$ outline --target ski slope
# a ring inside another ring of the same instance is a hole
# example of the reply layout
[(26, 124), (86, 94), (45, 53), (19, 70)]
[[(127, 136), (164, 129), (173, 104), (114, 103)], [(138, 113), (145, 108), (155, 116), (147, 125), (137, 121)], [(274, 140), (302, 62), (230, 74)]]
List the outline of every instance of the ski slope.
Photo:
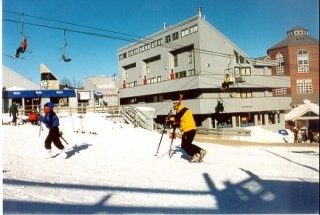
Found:
[[(295, 144), (265, 145), (236, 146), (197, 142), (196, 144), (208, 151), (203, 163), (188, 163), (188, 156), (180, 149), (180, 138), (174, 139), (172, 155), (169, 159), (168, 152), (170, 141), (168, 133), (164, 135), (158, 156), (154, 156), (161, 136), (158, 132), (136, 128), (112, 119), (106, 119), (106, 115), (88, 113), (81, 118), (77, 115), (60, 115), (60, 128), (69, 144), (65, 144), (69, 158), (63, 159), (58, 156), (47, 160), (43, 142), (48, 132), (46, 128), (39, 134), (39, 127), (28, 124), (18, 126), (2, 125), (3, 197), (3, 210), (5, 214), (23, 213), (60, 214), (90, 214), (94, 213), (103, 214), (131, 213), (146, 214), (214, 214), (237, 213), (319, 213), (319, 146), (304, 146)], [(259, 136), (264, 139), (260, 130)], [(89, 134), (96, 131), (97, 135)], [(53, 145), (53, 152), (57, 150)]]

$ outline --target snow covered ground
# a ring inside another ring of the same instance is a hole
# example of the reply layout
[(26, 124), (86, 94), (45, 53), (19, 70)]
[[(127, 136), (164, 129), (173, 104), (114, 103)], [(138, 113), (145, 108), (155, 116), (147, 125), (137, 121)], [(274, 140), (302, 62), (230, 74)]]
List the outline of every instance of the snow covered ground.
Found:
[[(203, 163), (188, 163), (188, 158), (180, 148), (180, 139), (176, 139), (173, 144), (172, 157), (167, 156), (170, 142), (169, 136), (165, 133), (160, 149), (159, 156), (155, 154), (161, 135), (155, 131), (149, 131), (116, 121), (111, 118), (107, 120), (105, 114), (87, 114), (81, 118), (77, 114), (60, 116), (60, 128), (69, 144), (64, 144), (68, 150), (68, 159), (63, 159), (58, 156), (50, 159), (45, 158), (46, 154), (43, 143), (47, 133), (47, 128), (39, 133), (39, 127), (28, 124), (18, 126), (2, 125), (3, 175), (3, 210), (5, 214), (29, 213), (54, 214), (62, 213), (67, 214), (73, 213), (84, 214), (98, 213), (103, 214), (110, 213), (167, 214), (185, 214), (260, 213), (319, 213), (319, 146), (303, 146), (295, 144), (265, 145), (236, 146), (197, 142), (196, 144), (208, 151)], [(269, 133), (263, 138), (263, 132), (259, 129), (259, 139), (266, 139)], [(97, 135), (89, 134), (96, 131)]]

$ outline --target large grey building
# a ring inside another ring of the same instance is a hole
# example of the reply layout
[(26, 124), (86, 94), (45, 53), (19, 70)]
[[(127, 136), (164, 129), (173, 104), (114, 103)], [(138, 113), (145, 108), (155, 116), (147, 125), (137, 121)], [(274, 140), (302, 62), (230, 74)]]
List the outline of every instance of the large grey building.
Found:
[[(284, 114), (290, 108), (290, 97), (286, 95), (278, 96), (276, 90), (290, 87), (290, 77), (283, 75), (272, 75), (271, 68), (278, 65), (275, 61), (251, 58), (202, 17), (201, 8), (199, 14), (175, 25), (163, 28), (160, 32), (155, 33), (139, 41), (118, 49), (121, 88), (120, 89), (120, 105), (145, 106), (155, 108), (157, 117), (156, 121), (162, 124), (167, 114), (172, 108), (172, 101), (177, 100), (180, 93), (184, 95), (183, 102), (193, 113), (198, 127), (215, 128), (241, 127), (255, 125), (260, 125), (275, 130), (285, 127)], [(232, 76), (233, 83), (228, 91), (220, 90), (225, 74)]]

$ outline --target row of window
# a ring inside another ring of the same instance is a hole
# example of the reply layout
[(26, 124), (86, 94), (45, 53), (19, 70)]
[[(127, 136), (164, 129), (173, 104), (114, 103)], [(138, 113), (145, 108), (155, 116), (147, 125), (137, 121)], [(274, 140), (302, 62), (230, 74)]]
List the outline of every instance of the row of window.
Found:
[[(150, 43), (145, 44), (139, 47), (139, 53), (140, 53), (164, 44), (163, 39), (164, 38), (160, 38), (156, 40), (155, 40)], [(181, 38), (182, 38), (190, 34), (194, 33), (198, 31), (198, 27), (197, 25), (193, 25), (193, 26), (181, 30)], [(119, 55), (119, 60), (138, 54), (138, 47), (127, 52), (120, 54)], [(165, 41), (165, 43), (169, 43), (172, 41), (178, 40), (179, 38), (179, 34), (178, 32), (174, 32), (174, 33), (167, 35), (164, 37)]]
[(296, 81), (297, 87), (297, 93), (300, 94), (311, 93), (313, 92), (312, 85), (312, 80), (310, 79), (301, 79)]
[[(309, 53), (305, 50), (299, 50), (297, 54), (297, 69), (298, 73), (307, 73), (310, 71), (309, 58)], [(276, 74), (280, 75), (285, 73), (284, 66), (284, 55), (281, 53), (277, 53), (276, 58), (276, 59), (279, 63), (279, 64), (276, 68)]]
[[(298, 94), (306, 94), (313, 93), (312, 79), (300, 79), (296, 81), (297, 91)], [(288, 88), (279, 88), (275, 90), (276, 95), (287, 95), (288, 93)]]
[[(194, 76), (196, 74), (194, 69), (190, 69), (192, 70), (183, 71), (174, 73), (174, 77), (170, 78), (171, 79), (175, 79), (182, 78), (190, 76)], [(143, 84), (148, 84), (157, 83), (162, 81), (162, 76), (156, 76), (158, 77), (153, 77), (146, 79), (143, 80)], [(125, 87), (134, 87), (138, 85), (138, 82), (136, 81), (130, 82), (126, 84), (124, 80)], [(126, 74), (127, 76), (127, 73)]]

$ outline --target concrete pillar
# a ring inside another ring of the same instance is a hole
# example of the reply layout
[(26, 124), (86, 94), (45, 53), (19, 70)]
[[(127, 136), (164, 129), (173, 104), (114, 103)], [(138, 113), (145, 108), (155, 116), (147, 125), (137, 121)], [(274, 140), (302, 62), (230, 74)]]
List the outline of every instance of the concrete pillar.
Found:
[(237, 118), (236, 116), (232, 116), (232, 127), (235, 128), (237, 127), (237, 122), (236, 124)]
[(278, 124), (278, 114), (276, 113), (275, 112), (274, 117), (275, 124)]
[(25, 98), (22, 98), (22, 104), (21, 111), (23, 112), (19, 113), (20, 114), (24, 115), (25, 113)]
[(215, 118), (214, 122), (216, 130), (217, 128), (217, 126), (218, 122)]
[(269, 115), (268, 114), (264, 114), (265, 124), (266, 125), (270, 124), (269, 123)]
[(259, 125), (258, 119), (258, 115), (255, 114), (254, 117), (254, 121), (255, 125)]

